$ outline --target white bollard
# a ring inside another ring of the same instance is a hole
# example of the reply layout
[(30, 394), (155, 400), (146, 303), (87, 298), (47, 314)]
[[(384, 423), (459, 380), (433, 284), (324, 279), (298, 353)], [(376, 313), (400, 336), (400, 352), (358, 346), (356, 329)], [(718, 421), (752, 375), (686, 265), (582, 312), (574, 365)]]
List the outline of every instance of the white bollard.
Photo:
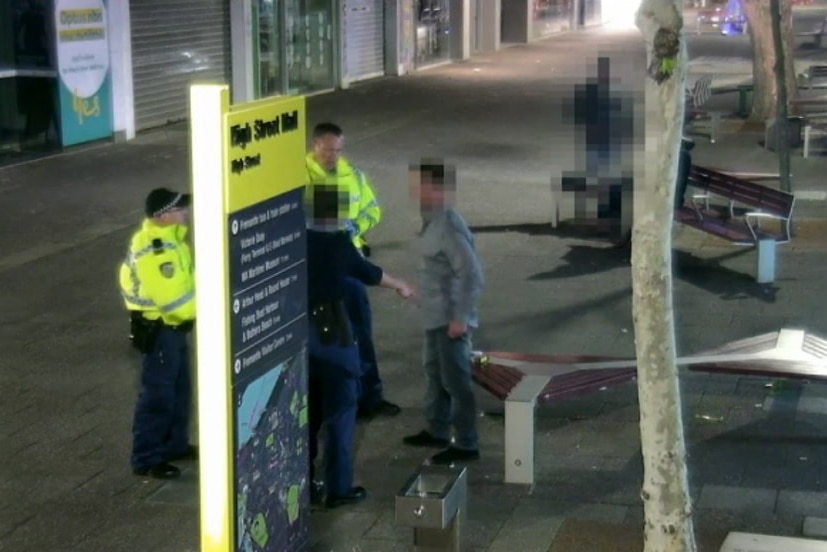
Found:
[(776, 250), (776, 241), (773, 239), (763, 239), (758, 241), (757, 254), (757, 283), (770, 283), (774, 282), (775, 278)]

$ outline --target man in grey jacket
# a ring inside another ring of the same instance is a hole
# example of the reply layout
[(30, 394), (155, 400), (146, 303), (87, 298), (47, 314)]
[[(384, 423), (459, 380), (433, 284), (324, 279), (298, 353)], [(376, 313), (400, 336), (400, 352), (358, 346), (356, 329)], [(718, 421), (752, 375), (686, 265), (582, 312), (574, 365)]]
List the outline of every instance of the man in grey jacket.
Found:
[(465, 221), (452, 207), (455, 193), (455, 175), (440, 162), (424, 162), (411, 167), (412, 194), (419, 200), (423, 222), (421, 234), (422, 260), (420, 291), (425, 333), (424, 366), (427, 379), (426, 406), (427, 429), (403, 439), (405, 445), (446, 449), (431, 458), (436, 465), (478, 459), (477, 408), (471, 380), (471, 332), (478, 324), (477, 305), (484, 283), (482, 268), (475, 250), (473, 237)]

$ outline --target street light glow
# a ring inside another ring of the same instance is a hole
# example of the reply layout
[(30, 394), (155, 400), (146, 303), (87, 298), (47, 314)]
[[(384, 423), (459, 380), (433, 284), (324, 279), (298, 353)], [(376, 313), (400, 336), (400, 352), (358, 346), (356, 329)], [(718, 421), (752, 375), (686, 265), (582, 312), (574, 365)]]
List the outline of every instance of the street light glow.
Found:
[(604, 24), (612, 28), (623, 29), (630, 29), (635, 27), (635, 21), (636, 13), (640, 5), (641, 0), (612, 0), (602, 4), (603, 18)]

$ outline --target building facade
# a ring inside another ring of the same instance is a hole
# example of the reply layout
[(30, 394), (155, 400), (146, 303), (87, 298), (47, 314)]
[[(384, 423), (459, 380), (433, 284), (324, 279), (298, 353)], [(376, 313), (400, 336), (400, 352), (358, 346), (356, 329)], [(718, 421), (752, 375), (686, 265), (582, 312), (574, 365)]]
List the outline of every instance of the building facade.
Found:
[(286, 94), (312, 94), (349, 86), (364, 80), (389, 75), (397, 75), (499, 49), (502, 42), (528, 41), (599, 20), (599, 0), (3, 0), (0, 4), (0, 164), (4, 153), (37, 152), (100, 139), (130, 139), (138, 132), (188, 118), (188, 88), (194, 82), (230, 83), (234, 102)]
[(502, 41), (512, 43), (524, 43), (545, 38), (554, 34), (565, 31), (598, 25), (602, 22), (601, 9), (601, 0), (502, 0)]

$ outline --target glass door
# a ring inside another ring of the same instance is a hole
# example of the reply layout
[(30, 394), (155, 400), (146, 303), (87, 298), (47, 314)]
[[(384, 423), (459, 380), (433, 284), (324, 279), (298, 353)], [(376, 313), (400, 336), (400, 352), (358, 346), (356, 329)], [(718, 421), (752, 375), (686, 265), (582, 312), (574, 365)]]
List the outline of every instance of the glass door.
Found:
[(416, 65), (421, 66), (442, 62), (450, 59), (450, 16), (448, 4), (448, 0), (418, 0), (417, 4), (416, 45)]
[(21, 154), (59, 147), (56, 113), (56, 73), (53, 62), (54, 35), (53, 26), (53, 2), (49, 0), (1, 0), (0, 5), (0, 164), (19, 158)]
[(335, 88), (334, 36), (338, 36), (334, 31), (335, 23), (333, 5), (335, 0), (286, 0), (286, 12), (287, 86), (289, 94), (301, 94)]
[(282, 56), (282, 19), (279, 3), (272, 0), (253, 0), (254, 56), (255, 77), (254, 82), (256, 97), (260, 98), (278, 95), (282, 92), (283, 87)]

